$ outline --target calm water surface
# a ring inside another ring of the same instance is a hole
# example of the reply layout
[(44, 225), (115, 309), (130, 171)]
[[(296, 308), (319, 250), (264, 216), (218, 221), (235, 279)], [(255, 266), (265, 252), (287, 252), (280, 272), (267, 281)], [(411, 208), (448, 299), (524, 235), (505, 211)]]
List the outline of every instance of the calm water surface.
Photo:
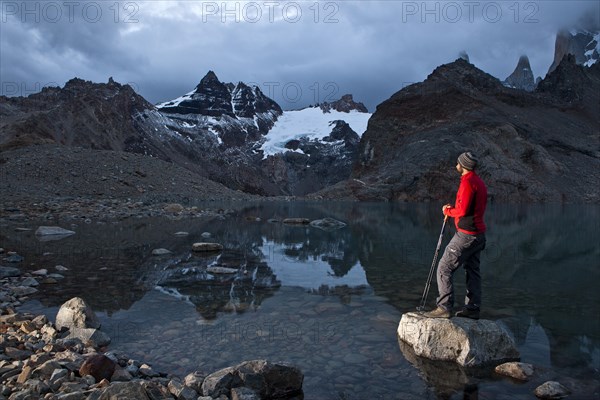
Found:
[[(37, 227), (34, 223), (14, 223), (2, 225), (0, 246), (26, 256), (21, 268), (31, 270), (63, 265), (69, 268), (58, 285), (43, 284), (21, 309), (44, 313), (53, 320), (61, 303), (74, 296), (82, 296), (101, 317), (103, 328), (114, 340), (109, 348), (151, 363), (156, 369), (184, 375), (195, 370), (209, 372), (250, 359), (263, 358), (293, 362), (305, 372), (305, 399), (506, 399), (533, 398), (532, 391), (541, 381), (520, 384), (486, 370), (464, 370), (450, 364), (428, 362), (417, 358), (396, 339), (396, 328), (403, 312), (412, 311), (420, 301), (442, 221), (438, 205), (268, 202), (231, 206), (236, 210), (226, 218), (207, 221), (192, 220), (140, 219), (117, 223), (75, 223), (76, 235), (59, 241), (39, 242), (31, 232), (15, 232), (17, 226)], [(517, 206), (491, 205), (487, 215), (488, 245), (482, 256), (484, 303), (482, 317), (502, 321), (513, 334), (524, 361), (534, 364), (544, 379), (557, 379), (575, 391), (572, 399), (598, 398), (600, 383), (600, 296), (597, 289), (600, 273), (600, 208), (593, 206)], [(329, 232), (313, 227), (284, 226), (280, 221), (285, 217), (335, 218), (348, 224), (345, 228)], [(226, 247), (220, 255), (202, 256), (190, 252), (192, 242), (215, 241)], [(205, 270), (212, 265), (239, 269), (235, 275), (213, 275)], [(464, 276), (458, 271), (456, 281), (459, 301), (464, 295)], [(167, 256), (151, 256), (151, 250), (162, 246), (174, 252)], [(73, 221), (59, 221), (60, 225), (69, 229)], [(428, 304), (434, 305), (435, 283)], [(189, 236), (174, 236), (177, 231), (188, 231)], [(211, 239), (203, 239), (202, 232), (211, 232)]]

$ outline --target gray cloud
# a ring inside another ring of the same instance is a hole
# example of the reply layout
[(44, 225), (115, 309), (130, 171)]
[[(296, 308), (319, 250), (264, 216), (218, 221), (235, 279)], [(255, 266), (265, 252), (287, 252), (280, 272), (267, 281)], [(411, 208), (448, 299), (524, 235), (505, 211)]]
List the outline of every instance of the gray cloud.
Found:
[(130, 82), (145, 98), (154, 103), (174, 98), (192, 89), (210, 68), (224, 81), (255, 82), (285, 108), (298, 108), (350, 92), (373, 111), (376, 105), (407, 84), (423, 80), (436, 66), (455, 60), (460, 50), (466, 50), (475, 65), (502, 80), (512, 72), (520, 55), (528, 54), (535, 75), (544, 76), (553, 58), (555, 35), (558, 29), (584, 25), (589, 28), (598, 26), (599, 4), (587, 1), (458, 1), (428, 2), (414, 1), (226, 2), (189, 1), (147, 2), (69, 2), (47, 1), (3, 1), (0, 19), (0, 78), (3, 95), (25, 95), (48, 83), (61, 84), (74, 76), (103, 83), (111, 76), (119, 82)]

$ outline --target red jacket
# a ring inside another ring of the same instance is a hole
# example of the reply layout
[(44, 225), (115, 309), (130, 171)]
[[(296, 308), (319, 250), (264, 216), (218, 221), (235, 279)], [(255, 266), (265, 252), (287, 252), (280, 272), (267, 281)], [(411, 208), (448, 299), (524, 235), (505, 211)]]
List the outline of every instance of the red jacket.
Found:
[(464, 233), (473, 235), (485, 232), (486, 228), (484, 221), (484, 217), (487, 201), (487, 189), (484, 183), (477, 174), (471, 171), (461, 177), (460, 185), (456, 197), (455, 205), (445, 209), (444, 214), (455, 219), (455, 225), (457, 230)]

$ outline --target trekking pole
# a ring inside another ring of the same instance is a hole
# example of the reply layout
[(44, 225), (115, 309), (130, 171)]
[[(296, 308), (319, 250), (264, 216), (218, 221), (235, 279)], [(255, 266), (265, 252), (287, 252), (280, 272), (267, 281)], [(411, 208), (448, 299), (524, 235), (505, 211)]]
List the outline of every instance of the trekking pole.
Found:
[(445, 216), (440, 234), (435, 252), (433, 260), (425, 287), (420, 304), (417, 308), (417, 311), (423, 311), (425, 306), (429, 291), (430, 290), (431, 282), (435, 272), (437, 259), (441, 246), (445, 229), (446, 223), (448, 216)]

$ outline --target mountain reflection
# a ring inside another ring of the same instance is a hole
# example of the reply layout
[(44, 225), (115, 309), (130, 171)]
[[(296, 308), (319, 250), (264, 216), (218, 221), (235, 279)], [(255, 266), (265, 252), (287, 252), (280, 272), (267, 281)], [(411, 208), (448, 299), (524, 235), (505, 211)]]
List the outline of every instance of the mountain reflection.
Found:
[[(428, 272), (442, 221), (438, 205), (274, 202), (235, 205), (236, 211), (225, 219), (167, 221), (163, 219), (126, 221), (115, 224), (60, 224), (78, 233), (60, 241), (38, 242), (32, 232), (15, 232), (23, 223), (2, 226), (0, 247), (16, 251), (26, 258), (18, 267), (29, 271), (63, 265), (69, 268), (57, 285), (40, 284), (38, 293), (31, 296), (47, 307), (57, 307), (71, 297), (82, 296), (97, 311), (109, 314), (128, 309), (150, 290), (158, 289), (192, 303), (203, 319), (215, 319), (222, 313), (243, 313), (262, 307), (282, 287), (300, 287), (310, 296), (337, 296), (342, 304), (357, 295), (374, 294), (400, 311), (414, 310), (419, 301)], [(540, 346), (549, 349), (548, 357), (538, 361), (568, 367), (584, 364), (598, 367), (600, 346), (600, 295), (598, 291), (600, 249), (598, 245), (600, 210), (597, 206), (527, 205), (507, 206), (492, 204), (487, 211), (488, 245), (482, 256), (482, 268), (485, 318), (503, 320), (512, 331), (518, 344), (525, 349), (536, 349), (538, 337)], [(308, 226), (290, 226), (280, 222), (287, 217), (300, 217), (312, 220), (330, 217), (345, 222), (348, 226), (331, 232)], [(219, 242), (226, 248), (222, 253), (204, 256), (191, 252), (192, 243), (202, 241)], [(459, 273), (456, 280), (458, 302), (464, 292), (464, 283)], [(169, 249), (172, 253), (165, 256), (151, 256), (151, 250), (160, 247)], [(234, 273), (209, 272), (213, 267), (232, 268)], [(189, 236), (177, 237), (172, 233), (187, 230)], [(435, 286), (428, 302), (433, 306)], [(212, 235), (208, 240), (201, 236), (205, 231)], [(452, 234), (446, 233), (444, 246)], [(33, 230), (40, 224), (29, 223)]]

